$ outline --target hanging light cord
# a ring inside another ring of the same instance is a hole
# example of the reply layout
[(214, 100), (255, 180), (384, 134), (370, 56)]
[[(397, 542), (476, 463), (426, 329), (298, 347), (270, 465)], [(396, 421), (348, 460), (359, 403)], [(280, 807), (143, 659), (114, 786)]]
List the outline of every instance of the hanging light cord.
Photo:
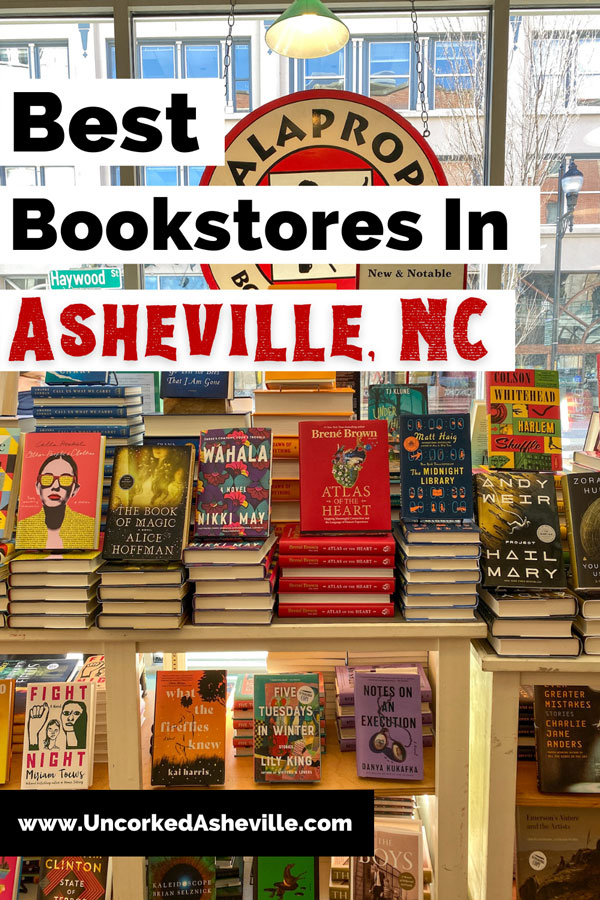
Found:
[(411, 0), (411, 18), (413, 33), (414, 47), (416, 59), (417, 86), (421, 110), (421, 117), (423, 128), (423, 136), (426, 138), (430, 136), (430, 132), (428, 124), (428, 112), (426, 104), (426, 87), (424, 77), (424, 66), (422, 52), (422, 47), (419, 36), (418, 21), (415, 0)]
[(225, 88), (225, 96), (227, 100), (228, 79), (228, 75), (231, 65), (231, 50), (233, 43), (233, 30), (235, 23), (235, 4), (236, 0), (231, 0), (229, 13), (227, 22), (228, 26), (228, 33), (225, 40), (224, 69), (223, 73)]

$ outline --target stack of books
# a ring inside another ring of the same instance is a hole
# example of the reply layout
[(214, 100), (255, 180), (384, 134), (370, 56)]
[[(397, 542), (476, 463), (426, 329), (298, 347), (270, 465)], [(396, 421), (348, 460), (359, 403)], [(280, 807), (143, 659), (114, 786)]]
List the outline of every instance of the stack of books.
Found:
[(299, 446), (298, 433), (299, 423), (308, 420), (315, 421), (354, 418), (354, 393), (352, 388), (336, 388), (335, 372), (299, 372), (265, 372), (265, 388), (254, 392), (254, 406), (253, 425), (271, 429), (273, 438), (273, 471), (271, 520), (277, 533), (281, 534), (285, 526), (300, 521)]
[(498, 655), (519, 656), (577, 656), (580, 652), (580, 642), (571, 632), (577, 607), (576, 600), (567, 587), (556, 502), (554, 474), (525, 471), (490, 471), (475, 474), (478, 514), (482, 544), (482, 582), (480, 612), (488, 624), (488, 640)]
[(101, 628), (169, 629), (180, 628), (186, 619), (189, 608), (189, 587), (185, 567), (180, 563), (173, 561), (162, 563), (132, 563), (112, 561), (103, 564), (99, 570), (100, 582), (98, 593), (100, 604), (97, 625)]
[(575, 621), (575, 633), (581, 641), (585, 654), (596, 655), (600, 654), (600, 567), (598, 563), (600, 543), (600, 471), (594, 471), (587, 474), (575, 472), (563, 476), (562, 481), (570, 556), (570, 575), (572, 585), (577, 594), (578, 600), (577, 615)]
[(329, 900), (350, 900), (351, 896), (350, 885), (350, 857), (330, 857), (330, 864), (329, 887)]
[(365, 534), (340, 536), (302, 534), (298, 526), (288, 525), (280, 540), (279, 617), (354, 617), (393, 616), (395, 583), (394, 570), (394, 541), (391, 533), (370, 536)]
[(308, 649), (300, 651), (269, 651), (267, 655), (267, 672), (272, 673), (301, 673), (305, 671), (319, 672), (322, 677), (325, 696), (325, 702), (324, 713), (327, 720), (334, 723), (336, 715), (335, 692), (335, 671), (337, 666), (346, 664), (347, 658), (345, 651), (341, 650), (334, 651), (314, 650)]
[(419, 663), (401, 662), (403, 663), (348, 666), (342, 666), (336, 667), (335, 679), (336, 713), (336, 726), (341, 752), (356, 751), (355, 686), (354, 676), (356, 671), (375, 672), (419, 673), (421, 688), (421, 702), (423, 746), (431, 746), (433, 742), (433, 716), (431, 708), (432, 690), (423, 666)]
[(196, 625), (247, 624), (270, 624), (276, 599), (277, 567), (277, 538), (273, 531), (265, 540), (202, 541), (188, 545), (184, 552), (184, 562), (187, 567), (188, 577), (193, 586), (192, 621)]
[(518, 743), (517, 750), (517, 759), (527, 761), (535, 761), (536, 757), (535, 736), (534, 707), (534, 691), (532, 686), (522, 685), (519, 689)]
[(10, 542), (0, 543), (0, 627), (7, 627), (8, 605), (8, 589), (9, 565), (15, 554), (14, 543)]
[(244, 873), (244, 863), (242, 855), (232, 857), (215, 857), (216, 871), (216, 900), (242, 900), (243, 893)]

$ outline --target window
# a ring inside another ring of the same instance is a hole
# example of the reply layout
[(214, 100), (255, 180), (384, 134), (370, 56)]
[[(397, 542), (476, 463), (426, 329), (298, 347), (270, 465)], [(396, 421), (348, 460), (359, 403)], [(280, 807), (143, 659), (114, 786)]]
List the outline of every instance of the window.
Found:
[(348, 73), (347, 49), (345, 48), (325, 57), (298, 61), (297, 66), (297, 77), (298, 85), (297, 90), (323, 89), (337, 89), (342, 90), (346, 89)]
[(33, 186), (75, 186), (75, 167), (59, 166), (52, 167), (36, 166), (0, 166), (0, 185), (12, 187)]
[(578, 48), (576, 71), (576, 101), (578, 105), (587, 106), (600, 106), (600, 37), (594, 36), (579, 41)]
[(367, 82), (365, 94), (395, 109), (408, 109), (412, 106), (410, 93), (411, 81), (411, 44), (407, 41), (365, 41), (366, 61), (365, 67)]
[[(177, 186), (197, 186), (199, 183), (205, 168), (200, 166), (188, 167), (174, 166), (170, 167), (155, 166), (142, 168), (143, 183), (147, 186), (156, 186), (160, 187)], [(110, 183), (115, 184), (119, 183), (116, 178)]]
[(140, 44), (138, 47), (140, 76), (145, 79), (152, 78), (176, 78), (176, 57), (174, 45)]
[(247, 42), (234, 42), (232, 63), (233, 69), (232, 77), (233, 87), (233, 104), (235, 111), (249, 111), (251, 107), (250, 55), (250, 44)]
[(160, 267), (152, 265), (145, 267), (144, 276), (144, 286), (146, 290), (208, 290), (208, 285), (198, 265), (193, 266), (176, 264), (168, 266), (163, 266), (167, 271), (160, 271)]
[(214, 44), (193, 44), (184, 46), (184, 77), (193, 78), (216, 78), (220, 77), (221, 68), (220, 51), (220, 45), (216, 43)]
[(116, 78), (116, 65), (115, 46), (114, 41), (106, 41), (106, 56), (107, 78)]
[(0, 46), (0, 80), (4, 79), (13, 81), (49, 77), (61, 79), (69, 77), (68, 43), (29, 43)]
[(434, 45), (433, 104), (434, 108), (473, 108), (479, 105), (477, 95), (477, 75), (478, 43), (474, 40), (451, 41), (447, 40), (436, 40)]

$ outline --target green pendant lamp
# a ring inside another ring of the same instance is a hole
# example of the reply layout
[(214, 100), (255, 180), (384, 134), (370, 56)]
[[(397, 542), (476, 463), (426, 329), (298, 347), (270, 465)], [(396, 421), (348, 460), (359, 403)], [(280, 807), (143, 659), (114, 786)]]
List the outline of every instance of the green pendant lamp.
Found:
[(341, 49), (349, 40), (349, 29), (337, 16), (333, 14), (321, 0), (294, 0), (290, 6), (269, 28), (266, 33), (266, 41), (270, 49), (283, 56), (304, 59), (324, 57)]

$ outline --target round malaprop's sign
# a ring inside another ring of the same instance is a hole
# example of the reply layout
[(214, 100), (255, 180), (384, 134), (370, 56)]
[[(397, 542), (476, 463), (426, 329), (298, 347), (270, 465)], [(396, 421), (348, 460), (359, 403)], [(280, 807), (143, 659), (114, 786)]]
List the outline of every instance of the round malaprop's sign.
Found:
[[(329, 90), (314, 90), (293, 94), (264, 105), (241, 120), (226, 136), (225, 166), (206, 168), (201, 185), (236, 186), (317, 186), (321, 185), (366, 186), (447, 185), (442, 167), (428, 144), (406, 120), (381, 103), (352, 93)], [(302, 264), (248, 265), (232, 264), (202, 265), (209, 287), (217, 289), (320, 288), (354, 289), (359, 287), (390, 288), (401, 284), (406, 288), (442, 281), (445, 288), (463, 288), (464, 266), (361, 266), (333, 264)]]

